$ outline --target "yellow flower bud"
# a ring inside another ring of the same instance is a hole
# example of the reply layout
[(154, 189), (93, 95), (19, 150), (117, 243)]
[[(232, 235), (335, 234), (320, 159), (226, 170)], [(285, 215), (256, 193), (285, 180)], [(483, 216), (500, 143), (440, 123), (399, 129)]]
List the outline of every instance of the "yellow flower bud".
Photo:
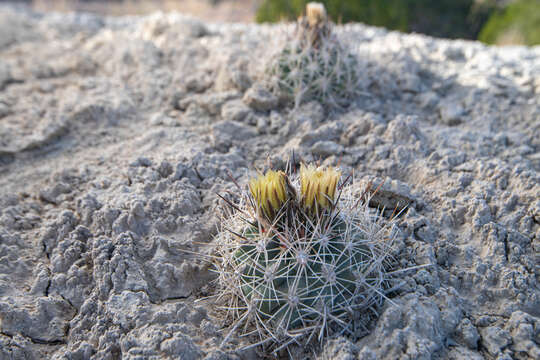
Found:
[(309, 25), (312, 27), (317, 25), (325, 21), (326, 21), (327, 14), (326, 16), (326, 10), (323, 4), (321, 3), (315, 2), (311, 2), (306, 5), (306, 13)]
[(303, 206), (310, 214), (319, 213), (324, 209), (328, 209), (332, 206), (338, 182), (341, 176), (341, 172), (332, 167), (325, 168), (302, 164), (300, 170), (301, 193)]
[(266, 175), (260, 175), (256, 178), (251, 179), (249, 186), (252, 197), (254, 200), (259, 211), (272, 221), (286, 201), (288, 197), (286, 183), (286, 176), (284, 172), (280, 171), (267, 171)]

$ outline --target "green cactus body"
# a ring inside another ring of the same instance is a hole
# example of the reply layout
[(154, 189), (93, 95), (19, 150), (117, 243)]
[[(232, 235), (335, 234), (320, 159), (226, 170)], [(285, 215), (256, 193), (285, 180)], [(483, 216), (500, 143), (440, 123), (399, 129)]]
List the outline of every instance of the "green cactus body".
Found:
[(235, 266), (241, 269), (240, 281), (243, 294), (257, 309), (260, 315), (272, 322), (275, 327), (280, 327), (286, 330), (309, 326), (320, 319), (321, 312), (330, 311), (332, 316), (339, 316), (355, 305), (354, 300), (360, 286), (358, 276), (368, 271), (369, 248), (361, 244), (365, 237), (359, 232), (352, 234), (345, 229), (345, 224), (338, 218), (333, 225), (331, 234), (318, 237), (308, 232), (303, 239), (299, 239), (288, 249), (280, 245), (275, 237), (268, 239), (259, 234), (255, 227), (247, 229), (244, 234), (252, 243), (240, 247), (233, 255)]
[(319, 48), (308, 47), (304, 49), (299, 46), (288, 46), (282, 50), (269, 72), (277, 78), (277, 85), (281, 94), (294, 98), (301, 93), (300, 102), (315, 100), (322, 104), (334, 106), (346, 106), (356, 93), (356, 89), (359, 78), (358, 69), (358, 62), (355, 56), (348, 52), (337, 43), (325, 44)]

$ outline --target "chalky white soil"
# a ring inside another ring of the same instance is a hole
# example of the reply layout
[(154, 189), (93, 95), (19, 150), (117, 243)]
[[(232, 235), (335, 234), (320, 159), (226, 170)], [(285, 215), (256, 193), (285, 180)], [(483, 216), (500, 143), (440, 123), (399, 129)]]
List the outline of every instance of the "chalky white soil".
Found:
[(355, 24), (338, 28), (339, 36), (355, 50), (362, 70), (361, 94), (346, 111), (330, 111), (310, 102), (291, 112), (260, 86), (258, 64), (276, 50), (276, 42), (286, 29), (276, 26), (206, 24), (177, 14), (114, 18), (77, 14), (39, 14), (0, 6), (0, 359), (262, 359), (262, 349), (234, 350), (254, 340), (233, 338), (227, 347), (218, 348), (227, 332), (210, 302), (196, 300), (215, 293), (208, 264), (184, 250), (212, 253), (210, 243), (216, 231), (216, 194), (235, 189), (228, 171), (244, 185), (255, 167), (264, 168), (269, 161), (279, 168), (292, 151), (304, 160), (322, 159), (325, 164), (339, 164), (346, 175), (353, 172), (357, 183), (385, 180), (384, 193), (387, 205), (400, 200), (411, 203), (398, 222), (401, 232), (395, 244), (401, 267), (429, 264), (433, 266), (401, 274), (402, 285), (380, 311), (382, 315), (354, 336), (338, 337), (306, 351), (306, 357), (327, 359), (540, 359), (540, 48), (491, 48), (475, 42), (441, 40), (419, 35), (408, 35)]

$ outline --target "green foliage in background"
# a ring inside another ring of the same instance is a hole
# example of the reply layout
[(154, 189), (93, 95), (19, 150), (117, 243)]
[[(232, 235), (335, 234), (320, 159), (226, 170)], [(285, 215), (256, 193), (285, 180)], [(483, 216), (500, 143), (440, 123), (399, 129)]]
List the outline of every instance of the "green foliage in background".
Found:
[[(336, 22), (362, 22), (368, 24), (406, 32), (417, 32), (439, 37), (475, 39), (482, 26), (494, 8), (492, 0), (485, 0), (480, 3), (474, 0), (320, 0), (325, 6), (330, 17)], [(294, 20), (301, 14), (309, 0), (264, 0), (255, 17), (258, 22), (274, 22), (282, 20)]]
[(510, 4), (503, 10), (492, 15), (489, 19), (479, 35), (479, 40), (490, 44), (514, 42), (521, 43), (528, 45), (540, 45), (540, 0), (519, 0)]

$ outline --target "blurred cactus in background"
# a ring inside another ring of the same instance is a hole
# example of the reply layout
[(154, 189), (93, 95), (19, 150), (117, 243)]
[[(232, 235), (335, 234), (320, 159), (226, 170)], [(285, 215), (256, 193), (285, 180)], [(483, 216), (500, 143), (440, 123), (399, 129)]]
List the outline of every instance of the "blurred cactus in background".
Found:
[(294, 33), (286, 39), (282, 49), (276, 56), (271, 58), (266, 70), (270, 88), (280, 97), (290, 99), (296, 108), (302, 103), (315, 100), (327, 108), (342, 108), (348, 106), (358, 93), (359, 71), (358, 61), (355, 55), (337, 37), (333, 32), (332, 23), (328, 20), (326, 11), (323, 5), (319, 3), (308, 3), (305, 17), (299, 17)]

